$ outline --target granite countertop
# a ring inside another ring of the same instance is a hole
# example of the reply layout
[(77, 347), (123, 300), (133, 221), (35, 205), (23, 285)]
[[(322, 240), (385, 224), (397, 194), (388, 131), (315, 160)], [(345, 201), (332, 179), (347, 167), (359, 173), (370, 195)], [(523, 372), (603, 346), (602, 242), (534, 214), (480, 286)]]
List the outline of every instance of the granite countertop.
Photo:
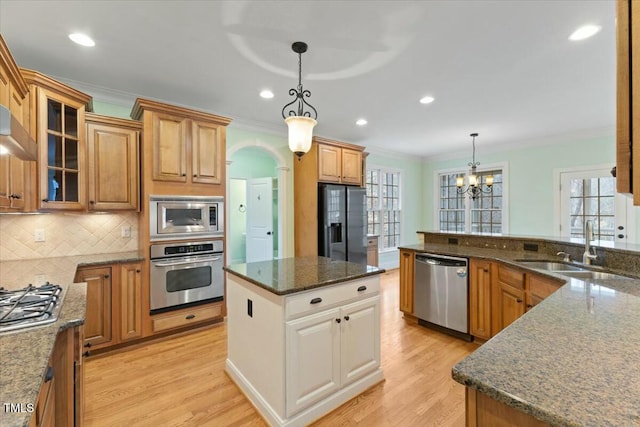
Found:
[(0, 425), (4, 427), (28, 426), (31, 418), (32, 414), (27, 412), (17, 413), (11, 413), (4, 410), (4, 403), (21, 404), (24, 409), (28, 403), (35, 404), (48, 367), (48, 362), (52, 353), (58, 332), (62, 330), (84, 324), (86, 305), (86, 284), (62, 284), (63, 290), (62, 307), (57, 321), (51, 324), (14, 331), (0, 334), (0, 358), (2, 369), (0, 380)]
[(86, 266), (133, 262), (143, 261), (145, 257), (136, 251), (127, 252), (61, 257), (0, 261), (0, 285), (8, 289), (22, 288), (30, 283), (36, 286), (42, 285), (46, 281), (56, 284), (65, 284), (73, 283), (75, 273), (77, 268)]
[[(565, 280), (565, 285), (491, 339), (453, 368), (452, 375), (456, 381), (554, 426), (623, 426), (640, 425), (640, 346), (640, 279), (577, 279), (542, 270), (533, 271)], [(550, 256), (533, 252), (426, 243), (401, 247), (419, 252), (496, 260), (522, 268), (529, 268), (524, 260), (549, 260)]]
[(280, 259), (250, 263), (234, 264), (224, 267), (224, 270), (278, 295), (284, 295), (335, 284), (364, 277), (383, 273), (386, 270), (376, 267), (342, 261), (338, 261), (324, 257), (310, 256), (308, 257), (300, 257)]
[(0, 335), (0, 360), (2, 371), (0, 380), (0, 426), (28, 426), (32, 413), (9, 413), (4, 410), (4, 403), (35, 404), (46, 373), (48, 361), (52, 353), (58, 332), (84, 323), (86, 306), (86, 284), (73, 284), (76, 269), (80, 266), (86, 266), (140, 261), (144, 259), (138, 252), (118, 253), (8, 261), (0, 261), (0, 285), (8, 289), (24, 288), (29, 283), (38, 286), (48, 281), (63, 287), (62, 307), (57, 321), (51, 324), (4, 333)]
[(625, 426), (640, 425), (640, 303), (640, 297), (578, 279), (569, 279), (568, 283), (483, 345), (453, 368), (452, 375), (456, 381), (554, 426)]

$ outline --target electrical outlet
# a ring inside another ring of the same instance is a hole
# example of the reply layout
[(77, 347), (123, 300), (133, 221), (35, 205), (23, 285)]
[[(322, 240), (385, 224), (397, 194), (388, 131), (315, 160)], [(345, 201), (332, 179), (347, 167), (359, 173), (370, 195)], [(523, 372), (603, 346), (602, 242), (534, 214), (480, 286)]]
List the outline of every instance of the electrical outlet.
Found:
[(44, 242), (45, 240), (45, 230), (43, 229), (35, 229), (34, 234), (35, 242)]
[(127, 225), (121, 227), (121, 237), (124, 238), (130, 238), (131, 236), (131, 226)]

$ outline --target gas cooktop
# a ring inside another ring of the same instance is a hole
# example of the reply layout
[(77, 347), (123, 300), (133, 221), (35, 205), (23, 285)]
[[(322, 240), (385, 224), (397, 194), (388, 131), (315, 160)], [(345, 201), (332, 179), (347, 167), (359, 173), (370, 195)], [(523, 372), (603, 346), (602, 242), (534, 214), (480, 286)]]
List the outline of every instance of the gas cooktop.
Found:
[(38, 286), (29, 285), (23, 289), (11, 290), (0, 288), (0, 333), (52, 323), (56, 321), (62, 304), (62, 289), (60, 286), (51, 284), (47, 281), (44, 285)]

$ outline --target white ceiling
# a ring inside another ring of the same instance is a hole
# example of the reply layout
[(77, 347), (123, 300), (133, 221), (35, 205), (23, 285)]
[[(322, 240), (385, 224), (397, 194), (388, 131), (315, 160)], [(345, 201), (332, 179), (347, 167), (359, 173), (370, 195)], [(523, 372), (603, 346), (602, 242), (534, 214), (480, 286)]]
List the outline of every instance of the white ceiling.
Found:
[[(302, 56), (303, 85), (312, 92), (309, 101), (319, 111), (315, 134), (384, 150), (421, 156), (439, 156), (471, 149), (470, 132), (478, 132), (478, 150), (539, 141), (545, 143), (613, 133), (615, 122), (615, 4), (614, 0), (406, 1), (26, 1), (0, 0), (0, 29), (18, 64), (66, 81), (102, 100), (130, 106), (137, 95), (200, 109), (233, 118), (232, 126), (247, 125), (287, 135), (280, 111), (291, 100), (287, 91), (297, 84), (297, 55), (290, 50), (291, 43), (298, 40), (309, 43), (309, 51)], [(568, 41), (569, 34), (585, 23), (602, 25), (602, 31), (592, 38), (579, 42)], [(66, 35), (78, 31), (88, 33), (97, 43), (93, 49), (71, 43)], [(272, 89), (276, 98), (266, 101), (257, 95), (264, 88)], [(423, 95), (432, 95), (437, 100), (428, 106), (417, 103)], [(370, 124), (359, 128), (354, 122), (363, 116)]]

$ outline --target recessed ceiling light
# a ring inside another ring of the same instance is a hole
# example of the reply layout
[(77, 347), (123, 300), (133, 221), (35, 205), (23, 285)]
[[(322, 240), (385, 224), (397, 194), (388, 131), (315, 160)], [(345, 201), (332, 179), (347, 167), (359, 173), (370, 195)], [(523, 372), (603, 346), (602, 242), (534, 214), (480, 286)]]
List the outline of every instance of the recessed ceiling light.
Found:
[(264, 98), (265, 99), (271, 99), (274, 97), (274, 93), (272, 91), (268, 90), (265, 89), (260, 92), (260, 97)]
[(581, 27), (576, 30), (569, 36), (569, 40), (576, 41), (583, 40), (593, 36), (601, 30), (601, 27), (597, 25), (593, 25), (589, 24), (590, 25), (585, 25)]
[(69, 38), (74, 42), (83, 46), (90, 47), (91, 47), (95, 46), (95, 42), (88, 36), (84, 34), (80, 33), (71, 33), (73, 34), (69, 34)]
[(435, 99), (431, 96), (426, 96), (422, 98), (421, 98), (419, 102), (422, 104), (427, 104), (432, 103)]
[(363, 126), (367, 124), (368, 123), (366, 119), (362, 118), (356, 121), (356, 124), (359, 126)]

